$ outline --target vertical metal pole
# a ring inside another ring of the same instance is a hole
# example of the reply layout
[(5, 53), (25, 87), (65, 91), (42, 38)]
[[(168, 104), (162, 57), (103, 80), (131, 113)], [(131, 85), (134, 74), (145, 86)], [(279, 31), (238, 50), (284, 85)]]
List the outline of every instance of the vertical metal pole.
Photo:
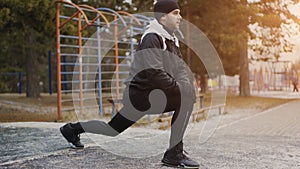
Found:
[[(115, 72), (116, 76), (116, 98), (118, 101), (119, 97), (119, 69), (118, 60), (119, 56), (118, 49), (118, 29), (117, 25), (118, 26), (116, 22), (116, 25), (114, 27), (114, 33), (115, 49), (115, 56), (116, 72), (115, 70), (116, 74)], [(117, 15), (114, 15), (114, 21), (117, 21)], [(117, 110), (117, 107), (116, 108)]]
[(19, 72), (18, 75), (18, 80), (19, 82), (18, 91), (20, 95), (22, 92), (22, 72)]
[(48, 54), (48, 74), (49, 88), (49, 94), (52, 95), (52, 69), (51, 56), (51, 52), (49, 49)]
[(100, 20), (98, 17), (97, 22), (97, 49), (98, 65), (98, 94), (99, 100), (98, 98), (99, 104), (99, 115), (101, 116), (103, 115), (102, 110), (103, 110), (102, 99), (102, 77), (101, 62), (102, 58), (101, 57), (101, 44), (100, 27)]
[[(62, 82), (63, 80), (62, 89), (63, 90), (68, 90), (67, 87), (67, 83), (65, 83), (67, 80), (67, 75), (65, 74), (61, 75), (63, 76)], [(62, 66), (62, 70), (63, 72), (67, 72), (66, 65), (64, 64)], [(61, 56), (62, 62), (63, 63), (66, 63), (66, 56)], [(65, 94), (67, 94), (66, 92)]]
[(61, 95), (61, 68), (60, 61), (61, 63), (60, 56), (61, 58), (60, 43), (60, 10), (60, 4), (58, 3), (56, 3), (56, 52), (57, 76), (57, 107), (58, 119), (61, 119), (62, 115), (61, 110), (62, 107), (61, 98), (62, 100)]
[(220, 74), (218, 78), (219, 80), (219, 85), (218, 86), (220, 91), (222, 88), (222, 79)]
[(276, 69), (274, 64), (276, 63), (272, 62), (273, 71), (274, 79), (274, 85), (273, 83), (275, 92), (277, 89), (276, 83), (277, 85), (276, 80), (277, 80), (276, 75)]
[[(187, 28), (187, 32), (186, 30), (187, 36), (187, 47), (188, 45), (187, 52), (187, 63), (189, 67), (193, 66), (190, 64), (192, 64), (191, 53), (191, 49), (189, 48), (191, 41), (190, 32), (190, 28), (189, 24), (186, 24)], [(190, 13), (188, 9), (187, 12), (187, 21), (190, 21)], [(189, 8), (189, 6), (186, 7)]]
[(80, 106), (80, 113), (83, 113), (83, 88), (82, 71), (82, 25), (81, 14), (79, 11), (78, 16), (78, 53), (79, 59), (78, 57), (79, 61), (79, 90)]
[(133, 19), (131, 17), (130, 20), (130, 43), (131, 41), (130, 46), (130, 51), (131, 61), (133, 61), (134, 57), (134, 51), (133, 36), (133, 25), (132, 27), (133, 23)]

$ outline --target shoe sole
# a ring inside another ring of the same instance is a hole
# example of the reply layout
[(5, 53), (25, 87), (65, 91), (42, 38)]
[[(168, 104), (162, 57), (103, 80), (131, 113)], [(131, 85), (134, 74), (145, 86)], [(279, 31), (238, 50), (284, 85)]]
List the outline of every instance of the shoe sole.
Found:
[(78, 147), (73, 144), (74, 143), (68, 142), (71, 148), (76, 149), (83, 149), (85, 147)]
[(177, 165), (167, 164), (169, 163), (162, 162), (163, 165), (169, 167), (181, 168), (188, 169), (199, 169), (199, 165), (198, 167), (189, 166), (186, 166), (181, 164)]
[(71, 141), (70, 143), (62, 130), (64, 129), (61, 127), (60, 126), (60, 131), (63, 136), (68, 142), (71, 148), (76, 149), (82, 149), (85, 147), (79, 147), (75, 146)]

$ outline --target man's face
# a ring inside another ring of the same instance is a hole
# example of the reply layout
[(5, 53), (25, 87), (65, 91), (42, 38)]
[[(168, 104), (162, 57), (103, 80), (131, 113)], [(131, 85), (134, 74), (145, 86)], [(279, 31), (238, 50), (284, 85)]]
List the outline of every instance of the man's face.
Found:
[(179, 25), (182, 18), (180, 14), (180, 10), (178, 9), (176, 9), (174, 10), (169, 13), (165, 15), (166, 19), (165, 24), (166, 27), (171, 30), (174, 31), (179, 29)]

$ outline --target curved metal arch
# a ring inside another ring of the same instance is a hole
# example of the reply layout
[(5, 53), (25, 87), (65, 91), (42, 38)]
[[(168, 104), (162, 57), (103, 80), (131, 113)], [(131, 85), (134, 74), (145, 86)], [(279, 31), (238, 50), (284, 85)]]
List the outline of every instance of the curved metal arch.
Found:
[(148, 17), (140, 14), (133, 14), (134, 16), (138, 18), (139, 17), (147, 20), (150, 21), (155, 18), (152, 17)]
[(132, 18), (136, 21), (138, 25), (142, 25), (138, 19), (133, 15), (127, 12), (123, 11), (117, 11), (117, 13), (122, 14), (124, 14)]
[[(110, 24), (108, 20), (102, 13), (102, 12), (90, 6), (83, 4), (81, 4), (77, 6), (88, 9), (93, 11), (99, 14), (104, 20), (104, 21), (109, 28), (110, 26)], [(98, 19), (96, 18), (91, 22), (94, 22), (95, 19)], [(92, 23), (88, 23), (90, 26)]]
[[(76, 8), (83, 16), (87, 24), (88, 23), (89, 23), (88, 19), (86, 15), (82, 9), (81, 11), (81, 8), (75, 4), (74, 3), (63, 0), (56, 0), (55, 4), (56, 3), (63, 3), (68, 4)], [(75, 15), (72, 15), (72, 17), (75, 17)]]
[(97, 10), (102, 11), (107, 11), (112, 13), (118, 16), (125, 27), (127, 26), (127, 24), (121, 15), (115, 11), (109, 8), (96, 8)]

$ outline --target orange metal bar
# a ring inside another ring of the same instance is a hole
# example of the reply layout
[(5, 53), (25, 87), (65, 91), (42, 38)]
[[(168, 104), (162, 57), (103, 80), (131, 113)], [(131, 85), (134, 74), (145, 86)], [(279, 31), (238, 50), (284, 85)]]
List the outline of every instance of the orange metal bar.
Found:
[[(186, 24), (187, 34), (186, 32), (187, 36), (186, 34), (187, 38), (186, 36), (187, 40), (187, 46), (191, 46), (190, 45), (191, 41), (190, 30), (190, 24)], [(187, 63), (189, 67), (190, 67), (192, 63), (191, 56), (191, 49), (188, 47), (187, 50)], [(187, 21), (191, 22), (190, 21), (190, 13), (188, 9), (187, 11)]]
[(111, 16), (115, 16), (115, 14), (110, 12), (102, 11), (100, 12), (103, 14), (110, 15)]
[(60, 28), (61, 28), (68, 23), (75, 17), (77, 16), (80, 11), (78, 11), (76, 12), (62, 23), (60, 26)]
[(87, 17), (84, 12), (80, 9), (80, 7), (71, 2), (66, 1), (62, 0), (57, 0), (56, 3), (58, 4), (59, 3), (63, 3), (68, 4), (75, 7), (78, 11), (74, 14), (69, 19), (64, 22), (67, 22), (62, 24), (64, 25), (68, 22), (72, 20), (76, 15), (77, 12), (79, 11), (83, 16), (87, 24), (89, 21)]
[[(119, 99), (119, 67), (118, 54), (119, 56), (118, 49), (118, 28), (116, 24), (114, 27), (114, 33), (115, 49), (115, 56), (116, 72), (115, 70), (116, 74), (115, 72), (116, 76), (116, 99)], [(117, 20), (117, 16), (115, 14), (114, 18), (115, 22)]]
[(123, 11), (117, 11), (117, 13), (122, 14), (124, 14), (132, 18), (136, 21), (138, 25), (141, 25), (140, 21), (133, 15), (127, 12)]
[(60, 42), (60, 17), (59, 19), (60, 13), (60, 5), (58, 2), (56, 5), (56, 51), (57, 69), (57, 111), (58, 119), (61, 119), (62, 115), (62, 104), (61, 99), (62, 101), (61, 94), (61, 64), (60, 66), (61, 59)]
[[(82, 94), (82, 54), (82, 44), (81, 21), (81, 17), (82, 15), (87, 24), (89, 21), (87, 17), (83, 11), (78, 6), (71, 2), (69, 2), (62, 0), (57, 0), (56, 3), (56, 32), (57, 42), (56, 46), (57, 50), (57, 95), (58, 118), (61, 118), (62, 108), (62, 104), (61, 99), (62, 101), (61, 92), (61, 66), (60, 61), (61, 63), (60, 44), (60, 28), (62, 27), (69, 22), (77, 15), (78, 17), (78, 32), (79, 58), (80, 65), (79, 70), (80, 74), (79, 75), (80, 85), (79, 83), (80, 91), (80, 95), (79, 93), (80, 101), (80, 112), (82, 112), (83, 103)], [(60, 3), (63, 3), (68, 4), (75, 7), (77, 10), (74, 14), (60, 25)]]
[(82, 30), (81, 13), (78, 13), (78, 51), (79, 57), (78, 55), (79, 59), (78, 57), (79, 63), (79, 90), (80, 106), (80, 113), (83, 113), (83, 88), (82, 67)]
[[(140, 21), (133, 15), (127, 12), (123, 11), (117, 11), (117, 13), (126, 15), (132, 18), (133, 18), (134, 21), (139, 25), (141, 25)], [(126, 31), (126, 30), (132, 26), (133, 25), (129, 25), (127, 26), (120, 31), (119, 34), (121, 34)]]
[(96, 9), (90, 6), (82, 4), (83, 5), (77, 5), (80, 7), (88, 9), (93, 11), (94, 12), (98, 13), (100, 15), (96, 17), (92, 20), (93, 21), (86, 23), (88, 24), (84, 26), (83, 29), (83, 30), (87, 28), (87, 27), (91, 25), (100, 17), (102, 17), (107, 26), (110, 27), (110, 24), (106, 17), (103, 15), (101, 11), (99, 11)]
[(118, 32), (118, 35), (120, 35), (132, 26), (133, 25), (127, 25), (127, 26), (122, 29), (122, 30)]
[(91, 22), (87, 24), (83, 27), (82, 26), (82, 31), (86, 29), (94, 23), (100, 16), (98, 16), (94, 18)]

